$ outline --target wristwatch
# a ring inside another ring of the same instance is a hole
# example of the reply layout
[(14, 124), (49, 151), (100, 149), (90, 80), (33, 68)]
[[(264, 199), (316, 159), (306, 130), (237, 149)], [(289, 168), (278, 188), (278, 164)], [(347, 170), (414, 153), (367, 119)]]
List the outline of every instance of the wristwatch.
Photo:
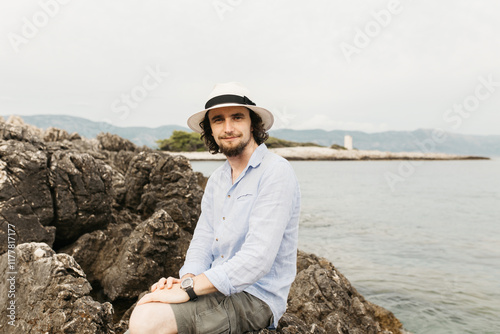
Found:
[(189, 296), (190, 300), (195, 301), (198, 297), (194, 291), (194, 282), (192, 278), (193, 277), (187, 277), (181, 281), (181, 287)]

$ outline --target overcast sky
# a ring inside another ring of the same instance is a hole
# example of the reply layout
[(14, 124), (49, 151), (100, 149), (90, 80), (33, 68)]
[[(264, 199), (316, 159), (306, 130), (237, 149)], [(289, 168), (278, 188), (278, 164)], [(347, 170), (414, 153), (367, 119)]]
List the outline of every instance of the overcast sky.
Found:
[(500, 135), (500, 2), (489, 0), (462, 1), (458, 0), (381, 1), (369, 0), (319, 1), (209, 0), (172, 1), (90, 0), (50, 0), (28, 1), (0, 0), (0, 115), (66, 114), (111, 123), (117, 126), (158, 126), (172, 124), (185, 125), (189, 115), (202, 109), (215, 82), (238, 81), (250, 89), (252, 101), (276, 114), (275, 128), (378, 131), (438, 128), (457, 133)]

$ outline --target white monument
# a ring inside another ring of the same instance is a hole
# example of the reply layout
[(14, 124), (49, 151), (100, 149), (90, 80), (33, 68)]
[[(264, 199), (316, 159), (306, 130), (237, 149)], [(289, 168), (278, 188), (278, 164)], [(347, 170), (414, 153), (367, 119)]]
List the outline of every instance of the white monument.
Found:
[(352, 136), (348, 135), (345, 135), (344, 140), (344, 147), (348, 150), (352, 150), (353, 148), (353, 141)]

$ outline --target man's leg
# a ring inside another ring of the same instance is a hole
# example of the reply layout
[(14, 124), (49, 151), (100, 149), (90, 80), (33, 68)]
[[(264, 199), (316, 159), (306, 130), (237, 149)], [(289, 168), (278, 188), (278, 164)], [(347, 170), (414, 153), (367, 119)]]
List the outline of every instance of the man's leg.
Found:
[(135, 307), (131, 315), (129, 323), (129, 328), (130, 334), (140, 334), (144, 333), (159, 334), (174, 334), (178, 332), (175, 317), (170, 304), (154, 302), (156, 303), (147, 303)]
[(221, 293), (218, 292), (200, 296), (197, 301), (191, 301), (179, 304), (149, 303), (137, 306), (132, 313), (129, 324), (130, 334), (153, 333), (177, 333), (179, 329), (183, 333), (239, 333), (266, 328), (272, 324), (272, 312), (268, 305), (259, 299), (245, 292), (238, 293), (230, 296), (225, 296)]

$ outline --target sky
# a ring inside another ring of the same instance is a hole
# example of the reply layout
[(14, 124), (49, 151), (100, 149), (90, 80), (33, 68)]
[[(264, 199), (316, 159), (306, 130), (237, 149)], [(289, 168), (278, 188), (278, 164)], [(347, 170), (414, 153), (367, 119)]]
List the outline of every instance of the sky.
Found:
[(154, 127), (173, 124), (186, 126), (186, 120), (191, 114), (201, 110), (216, 83), (235, 81), (247, 87), (251, 93), (249, 97), (259, 106), (269, 109), (275, 116), (275, 128), (341, 130), (355, 130), (368, 132), (407, 131), (425, 128), (465, 134), (500, 135), (500, 1), (420, 0), (345, 0), (289, 1), (239, 0), (136, 1), (128, 0), (58, 0), (16, 1), (0, 0), (0, 115), (64, 114), (110, 123), (116, 126), (143, 126)]

